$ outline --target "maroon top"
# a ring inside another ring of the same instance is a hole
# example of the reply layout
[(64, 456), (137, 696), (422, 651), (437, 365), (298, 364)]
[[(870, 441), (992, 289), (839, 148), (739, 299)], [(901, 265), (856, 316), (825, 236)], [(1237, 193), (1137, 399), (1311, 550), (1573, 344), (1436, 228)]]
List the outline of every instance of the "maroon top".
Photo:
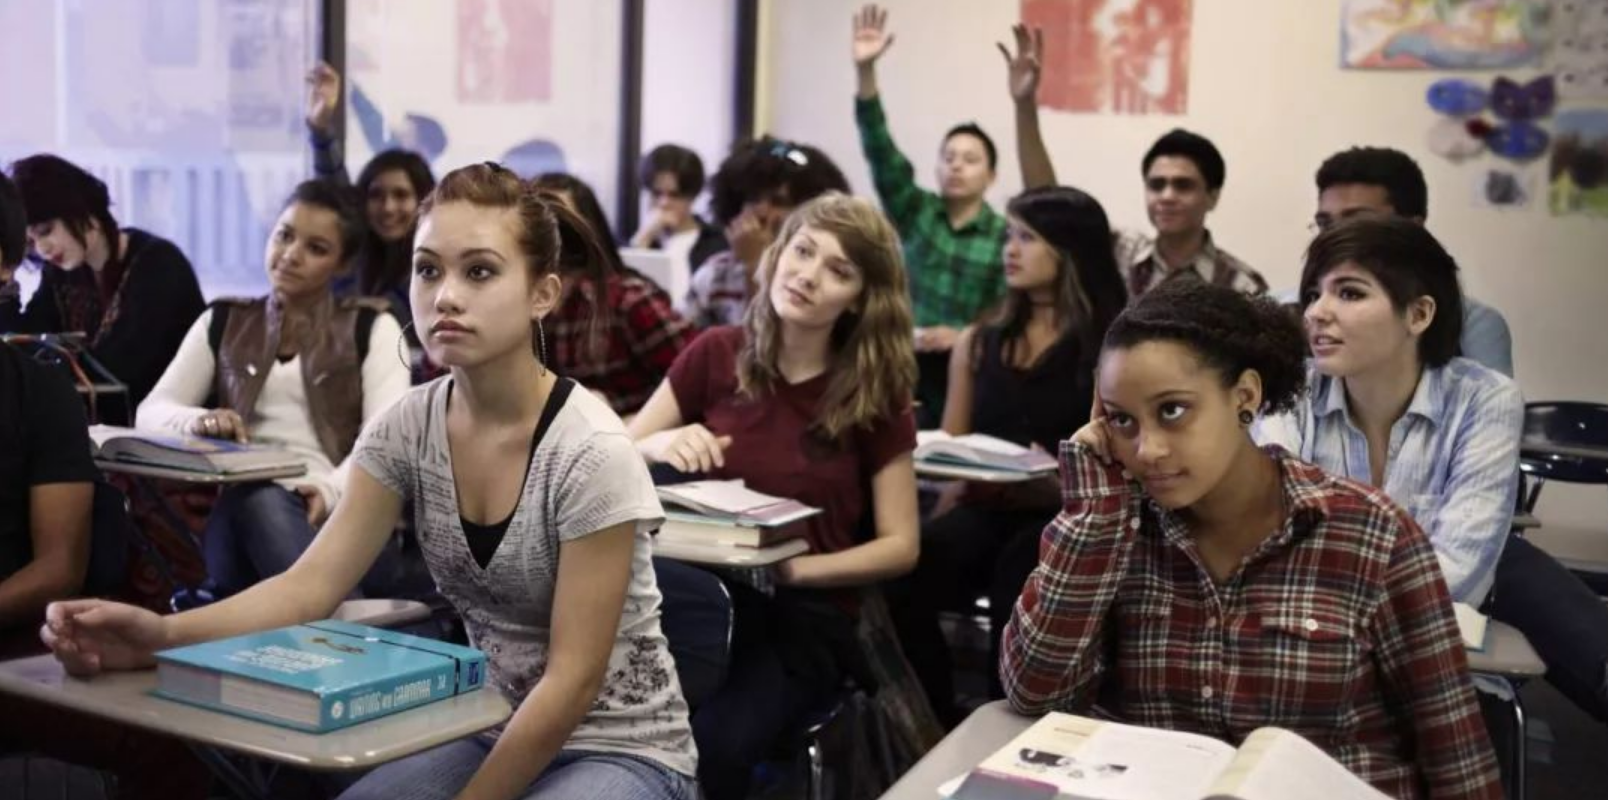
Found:
[(878, 419), (869, 429), (857, 428), (850, 432), (838, 447), (809, 431), (832, 376), (829, 372), (797, 384), (780, 384), (768, 395), (753, 400), (737, 394), (736, 361), (746, 335), (740, 327), (721, 327), (708, 330), (677, 358), (667, 376), (686, 424), (700, 423), (717, 435), (730, 435), (734, 441), (724, 454), (725, 465), (710, 476), (723, 479), (741, 478), (751, 490), (792, 499), (823, 509), (823, 514), (811, 519), (806, 536), (814, 553), (828, 553), (848, 549), (868, 538), (858, 527), (867, 508), (871, 478), (888, 463), (915, 448), (915, 422), (909, 404), (899, 413)]

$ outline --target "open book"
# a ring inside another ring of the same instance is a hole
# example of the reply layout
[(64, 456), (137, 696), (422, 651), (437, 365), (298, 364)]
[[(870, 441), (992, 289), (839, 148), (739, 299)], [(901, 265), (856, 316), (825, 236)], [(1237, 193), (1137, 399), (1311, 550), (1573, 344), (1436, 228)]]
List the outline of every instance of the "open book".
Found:
[[(1255, 730), (1238, 749), (1211, 737), (1106, 722), (1060, 713), (1049, 713), (979, 765), (978, 769), (939, 788), (941, 795), (958, 799), (1001, 795), (1063, 800), (1288, 800), (1292, 798), (1323, 798), (1327, 800), (1388, 800), (1387, 796), (1362, 780), (1301, 736), (1278, 728)], [(1010, 787), (1009, 793), (991, 791), (1001, 785)], [(987, 786), (986, 791), (970, 791), (967, 786)]]
[(789, 499), (768, 495), (748, 489), (741, 480), (706, 480), (658, 486), (657, 491), (661, 501), (683, 507), (706, 517), (739, 525), (772, 527), (784, 525), (819, 514), (820, 510)]
[(956, 437), (939, 430), (918, 432), (918, 444), (913, 456), (917, 460), (1036, 474), (1055, 472), (1059, 464), (1053, 455), (1032, 450), (1002, 439), (975, 433)]
[(103, 425), (96, 425), (89, 428), (95, 458), (214, 475), (237, 475), (290, 472), (304, 468), (302, 461), (294, 455), (280, 448)]

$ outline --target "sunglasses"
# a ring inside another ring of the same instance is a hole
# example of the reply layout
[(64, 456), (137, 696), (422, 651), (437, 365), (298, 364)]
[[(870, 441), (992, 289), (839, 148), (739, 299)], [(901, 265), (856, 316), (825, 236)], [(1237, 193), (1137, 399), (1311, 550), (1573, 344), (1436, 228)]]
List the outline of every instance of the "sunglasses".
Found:
[(774, 140), (763, 150), (767, 155), (781, 159), (801, 168), (808, 166), (810, 160), (808, 154), (792, 143), (784, 140)]
[(1148, 190), (1155, 193), (1160, 193), (1164, 191), (1170, 186), (1175, 192), (1182, 193), (1191, 192), (1199, 189), (1201, 185), (1196, 179), (1187, 177), (1166, 177), (1158, 176), (1145, 179), (1145, 184)]

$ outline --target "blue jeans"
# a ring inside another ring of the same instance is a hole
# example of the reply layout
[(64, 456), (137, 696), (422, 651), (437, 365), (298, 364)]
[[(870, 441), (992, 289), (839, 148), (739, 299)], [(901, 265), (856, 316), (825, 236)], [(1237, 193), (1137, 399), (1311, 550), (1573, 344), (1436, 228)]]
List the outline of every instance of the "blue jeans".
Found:
[[(222, 492), (205, 526), (202, 541), (207, 570), (216, 596), (220, 599), (244, 590), (259, 581), (286, 571), (310, 545), (317, 531), (308, 523), (306, 501), (298, 494), (272, 482), (232, 485)], [(384, 595), (396, 567), (395, 548), (387, 546), (361, 583), (363, 595)]]
[[(617, 754), (562, 749), (520, 797), (524, 800), (694, 800), (698, 795), (694, 780), (646, 758)], [(338, 800), (448, 800), (462, 790), (489, 754), (493, 742), (485, 736), (462, 739), (373, 769), (339, 796)]]

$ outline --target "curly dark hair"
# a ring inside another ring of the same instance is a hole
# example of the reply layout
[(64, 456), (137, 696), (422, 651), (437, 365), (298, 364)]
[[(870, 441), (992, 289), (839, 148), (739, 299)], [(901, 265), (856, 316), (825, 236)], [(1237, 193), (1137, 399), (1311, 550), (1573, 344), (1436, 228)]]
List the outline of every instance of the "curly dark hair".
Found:
[(740, 214), (745, 204), (775, 190), (784, 189), (792, 206), (799, 206), (829, 191), (850, 192), (848, 183), (842, 172), (826, 154), (813, 146), (766, 136), (737, 144), (710, 181), (712, 214), (721, 225), (727, 224)]
[(1233, 385), (1245, 370), (1255, 370), (1261, 378), (1263, 395), (1260, 413), (1271, 414), (1291, 410), (1306, 389), (1305, 338), (1299, 319), (1288, 309), (1267, 296), (1249, 297), (1235, 290), (1185, 278), (1166, 281), (1143, 295), (1114, 320), (1105, 337), (1103, 350), (1126, 349), (1150, 341), (1172, 341), (1190, 348), (1205, 365), (1217, 371), (1225, 388)]

